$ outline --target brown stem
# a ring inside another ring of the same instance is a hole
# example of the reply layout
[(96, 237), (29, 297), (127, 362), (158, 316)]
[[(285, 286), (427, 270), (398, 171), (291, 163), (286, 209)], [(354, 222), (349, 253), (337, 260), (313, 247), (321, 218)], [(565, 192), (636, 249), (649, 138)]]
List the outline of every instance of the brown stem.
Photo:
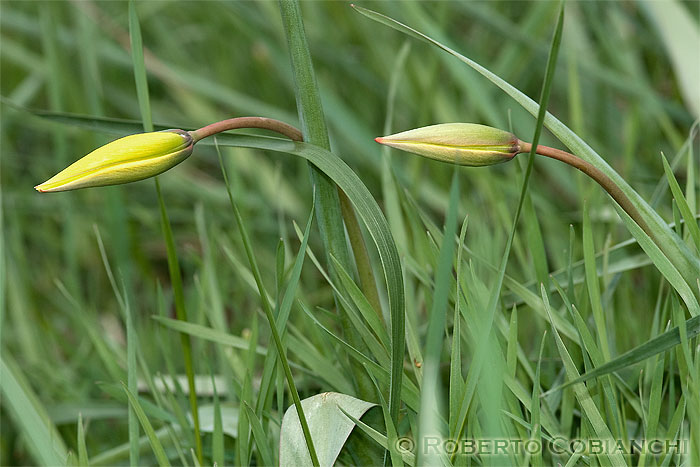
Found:
[[(628, 197), (619, 187), (614, 181), (596, 167), (584, 160), (572, 154), (562, 150), (545, 146), (538, 145), (535, 152), (540, 155), (561, 161), (571, 166), (576, 168), (594, 180), (609, 193), (609, 194), (618, 204), (639, 226), (650, 238), (658, 244), (656, 237), (645, 221), (641, 214)], [(530, 152), (532, 147), (531, 143), (520, 141), (518, 143), (521, 153), (526, 153)]]
[[(360, 287), (368, 300), (379, 316), (383, 321), (383, 316), (381, 312), (381, 306), (374, 275), (370, 262), (368, 253), (355, 212), (349, 199), (343, 191), (339, 190), (341, 209), (356, 262), (360, 280)], [(252, 128), (265, 129), (279, 133), (294, 141), (303, 141), (303, 135), (297, 128), (275, 119), (260, 117), (237, 117), (213, 123), (194, 131), (189, 132), (195, 143), (205, 138), (224, 131), (237, 129)]]
[(237, 117), (213, 123), (194, 131), (190, 132), (195, 143), (202, 139), (224, 131), (237, 129), (252, 128), (267, 129), (281, 134), (294, 141), (303, 141), (302, 133), (294, 127), (278, 120), (262, 117)]
[(338, 190), (342, 216), (345, 220), (348, 236), (356, 262), (360, 284), (360, 288), (365, 295), (368, 301), (379, 317), (383, 323), (384, 319), (381, 309), (381, 304), (376, 284), (375, 276), (370, 261), (369, 256), (355, 211), (350, 200), (342, 190)]

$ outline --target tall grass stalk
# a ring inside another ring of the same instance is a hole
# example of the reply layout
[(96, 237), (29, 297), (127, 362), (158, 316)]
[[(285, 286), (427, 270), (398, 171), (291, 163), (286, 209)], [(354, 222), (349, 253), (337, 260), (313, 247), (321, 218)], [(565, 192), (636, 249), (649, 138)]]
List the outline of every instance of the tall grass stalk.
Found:
[[(348, 272), (354, 270), (345, 234), (346, 225), (355, 257), (355, 262), (365, 294), (377, 312), (381, 314), (374, 277), (362, 235), (353, 209), (344, 193), (338, 191), (335, 185), (315, 167), (310, 166), (311, 179), (318, 192), (317, 216), (320, 233), (324, 241), (326, 258), (333, 255)], [(298, 0), (280, 0), (279, 3), (289, 50), (290, 58), (295, 79), (295, 93), (304, 141), (331, 150), (325, 119), (304, 29), (300, 6)], [(351, 362), (360, 397), (370, 399), (372, 392), (371, 382), (361, 366), (356, 362)], [(364, 350), (364, 342), (339, 306), (344, 331), (351, 345)], [(332, 278), (336, 275), (334, 268), (330, 268)]]
[[(129, 0), (129, 27), (134, 74), (138, 100), (142, 118), (144, 131), (149, 132), (154, 129), (152, 120), (147, 78), (143, 53), (143, 48), (140, 25), (134, 0)], [(184, 322), (188, 321), (185, 303), (183, 281), (169, 217), (167, 213), (158, 178), (154, 178), (154, 183), (159, 206), (162, 229), (166, 247), (169, 272), (174, 295), (174, 300), (177, 318)], [(203, 464), (203, 448), (200, 430), (199, 413), (192, 355), (192, 346), (189, 335), (182, 333), (180, 336), (184, 362), (188, 385), (188, 394), (194, 429), (195, 452), (199, 463)], [(138, 453), (135, 447), (135, 440), (132, 440), (132, 455), (138, 464)], [(137, 434), (136, 429), (131, 432)]]

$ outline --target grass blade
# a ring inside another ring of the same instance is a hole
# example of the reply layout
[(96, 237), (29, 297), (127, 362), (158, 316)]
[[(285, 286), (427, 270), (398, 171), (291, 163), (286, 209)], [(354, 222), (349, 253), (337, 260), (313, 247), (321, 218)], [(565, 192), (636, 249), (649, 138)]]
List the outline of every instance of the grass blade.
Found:
[(133, 408), (149, 440), (151, 446), (158, 462), (159, 466), (169, 466), (170, 464), (167, 456), (162, 445), (155, 432), (146, 414), (139, 403), (138, 399), (131, 392), (123, 382), (122, 386), (128, 398), (130, 406)]
[(700, 117), (700, 89), (697, 85), (697, 68), (700, 63), (697, 54), (697, 49), (692, 45), (700, 43), (700, 29), (695, 18), (682, 2), (671, 0), (663, 3), (649, 2), (651, 3), (642, 2), (641, 6), (649, 18), (656, 26), (665, 46), (668, 50), (684, 101), (696, 118)]
[(303, 432), (304, 437), (313, 465), (318, 467), (319, 463), (307, 421), (286, 355), (285, 351), (271, 306), (267, 298), (267, 293), (263, 284), (261, 275), (243, 219), (237, 204), (234, 199), (223, 164), (218, 146), (217, 150), (221, 167), (231, 206), (238, 226), (239, 232), (260, 296), (262, 307), (266, 315), (276, 348), (278, 357), (282, 365)]
[(583, 222), (583, 245), (586, 281), (590, 302), (597, 331), (604, 360), (610, 360), (610, 355), (606, 319), (602, 308), (599, 282), (595, 262), (595, 252), (590, 217), (588, 211), (588, 203), (584, 203)]
[[(418, 433), (417, 439), (421, 447), (425, 436), (431, 437), (440, 436), (439, 405), (442, 391), (439, 374), (440, 368), (440, 357), (443, 349), (446, 317), (449, 296), (452, 280), (452, 272), (455, 243), (452, 239), (456, 237), (459, 182), (456, 166), (453, 175), (444, 234), (435, 275), (435, 286), (426, 339), (426, 347), (423, 368), (423, 378), (421, 392), (421, 407), (419, 412)], [(416, 463), (439, 464), (439, 458), (421, 458), (426, 455), (419, 448)]]
[(633, 234), (641, 247), (647, 255), (651, 258), (658, 270), (662, 273), (664, 277), (678, 293), (685, 303), (692, 317), (700, 315), (700, 305), (693, 292), (700, 290), (696, 284), (687, 284), (679, 270), (674, 266), (663, 252), (643, 230), (620, 208), (616, 206), (619, 215), (627, 227)]
[[(467, 411), (476, 388), (476, 384), (468, 384), (478, 380), (481, 372), (484, 354), (490, 346), (486, 345), (491, 334), (491, 330), (510, 254), (512, 244), (516, 234), (518, 221), (523, 207), (527, 192), (529, 180), (533, 166), (535, 153), (534, 149), (530, 152), (527, 167), (522, 184), (518, 206), (516, 210), (510, 234), (501, 261), (495, 286), (491, 288), (486, 317), (481, 330), (481, 337), (476, 345), (476, 353), (474, 357), (477, 364), (471, 366), (467, 378), (468, 383), (459, 413), (460, 426), (457, 435), (461, 437), (466, 421)], [(533, 148), (537, 145), (544, 122), (546, 110), (546, 104), (549, 98), (554, 71), (562, 35), (564, 12), (562, 3), (551, 46), (541, 96), (542, 104), (539, 108), (538, 120), (533, 139)]]
[[(581, 382), (600, 377), (620, 370), (670, 349), (681, 343), (680, 331), (678, 327), (674, 327), (641, 345), (634, 348), (596, 368), (565, 384), (553, 388), (543, 394), (543, 396)], [(700, 334), (700, 315), (685, 321), (687, 335), (689, 339)]]
[[(700, 228), (690, 207), (681, 189), (665, 156), (662, 153), (662, 160), (665, 173), (675, 201), (685, 221), (686, 228), (690, 233), (697, 248), (700, 249)], [(692, 163), (688, 165), (692, 168)]]
[[(135, 394), (138, 390), (137, 385), (138, 381), (136, 356), (138, 343), (138, 339), (134, 325), (133, 313), (129, 304), (128, 297), (124, 296), (124, 310), (127, 333), (127, 385), (130, 391)], [(138, 422), (133, 407), (129, 408), (128, 425), (130, 445), (130, 462), (134, 465), (139, 465), (139, 450), (138, 446), (139, 432)]]
[(78, 453), (78, 462), (81, 467), (87, 467), (89, 464), (88, 459), (88, 455), (86, 446), (85, 433), (82, 416), (82, 414), (79, 414), (77, 435)]
[(135, 80), (138, 101), (142, 119), (144, 131), (149, 132), (154, 131), (153, 127), (151, 110), (147, 78), (143, 53), (143, 47), (141, 31), (138, 16), (136, 11), (135, 0), (130, 0), (128, 5), (129, 27), (129, 31), (133, 64), (133, 69)]
[(368, 371), (368, 373), (373, 381), (384, 419), (384, 423), (387, 430), (387, 439), (388, 447), (386, 448), (389, 452), (389, 457), (387, 457), (385, 452), (384, 466), (387, 466), (390, 459), (391, 461), (391, 465), (397, 467), (403, 467), (403, 461), (399, 453), (397, 444), (398, 436), (396, 428), (392, 422), (388, 407), (388, 404), (385, 399), (377, 380), (372, 373)]
[[(309, 237), (313, 220), (315, 209), (315, 196), (314, 196), (311, 209), (304, 233), (301, 239), (301, 245), (294, 262), (289, 281), (282, 297), (281, 303), (276, 311), (277, 326), (282, 334), (282, 340), (285, 341), (286, 325), (296, 293), (300, 276), (307, 250)], [(267, 354), (265, 359), (263, 373), (256, 408), (257, 412), (257, 416), (262, 416), (263, 409), (263, 405), (267, 397), (268, 392), (272, 389), (273, 378), (275, 375), (275, 370), (276, 360), (272, 354)], [(282, 274), (278, 273), (280, 285), (281, 289)], [(280, 248), (278, 252), (283, 252), (285, 248)], [(278, 259), (278, 263), (283, 262)]]
[[(378, 444), (385, 449), (389, 449), (388, 441), (387, 437), (368, 425), (356, 418), (339, 407), (342, 412), (359, 428), (368, 436)], [(414, 454), (404, 449), (399, 448), (400, 454), (404, 462), (409, 465), (412, 466), (416, 465), (416, 460)]]
[[(347, 272), (353, 270), (350, 255), (347, 246), (343, 221), (345, 222), (363, 292), (377, 313), (381, 316), (381, 310), (374, 275), (365, 243), (352, 205), (344, 193), (338, 193), (336, 186), (313, 166), (311, 172), (312, 183), (318, 190), (317, 216), (319, 227), (326, 249), (327, 263), (330, 264), (329, 256), (333, 254)], [(304, 29), (300, 6), (298, 0), (280, 0), (280, 6), (294, 77), (297, 105), (305, 141), (330, 151), (330, 144), (319, 92)], [(358, 385), (360, 397), (365, 399), (373, 396), (374, 393), (371, 382), (361, 366), (353, 364), (352, 369)], [(395, 343), (395, 347), (400, 347), (400, 362), (396, 361), (399, 351), (395, 350), (391, 365), (396, 368), (391, 381), (401, 377), (404, 350), (402, 326), (400, 340)], [(352, 345), (363, 346), (358, 333), (345, 316), (341, 314), (343, 329)], [(400, 404), (398, 390), (390, 391), (390, 404), (392, 404), (392, 414), (398, 417), (398, 408)], [(335, 273), (331, 267), (331, 275), (335, 280)], [(400, 379), (392, 388), (400, 383)]]
[[(530, 438), (541, 444), (541, 438), (542, 436), (540, 420), (540, 408), (541, 402), (540, 398), (541, 368), (542, 357), (546, 340), (546, 331), (543, 333), (536, 370), (535, 377), (533, 383), (532, 400), (530, 409), (531, 413), (531, 434)], [(542, 467), (542, 453), (538, 451), (532, 459), (532, 466)]]
[(331, 256), (332, 263), (337, 269), (337, 275), (340, 280), (340, 283), (347, 293), (350, 299), (365, 320), (371, 333), (377, 336), (384, 349), (388, 350), (390, 346), (390, 339), (382, 321), (367, 298), (362, 293), (362, 292), (352, 279), (349, 274), (335, 257)]
[(51, 421), (45, 409), (29, 386), (20, 369), (8, 353), (4, 352), (0, 359), (0, 390), (3, 396), (4, 408), (8, 410), (15, 424), (24, 435), (31, 455), (39, 463), (45, 465), (65, 465), (67, 457), (67, 449), (60, 434)]
[(214, 396), (214, 428), (212, 434), (212, 459), (213, 463), (222, 466), (224, 465), (224, 438), (222, 422), (222, 415), (220, 401), (213, 372), (211, 376)]
[[(185, 323), (188, 322), (184, 296), (184, 290), (182, 280), (182, 276), (177, 255), (172, 229), (160, 188), (157, 178), (155, 182), (158, 197), (162, 227), (166, 245), (167, 256), (169, 272), (173, 289), (177, 319)], [(199, 423), (198, 406), (192, 358), (192, 347), (189, 335), (185, 334), (181, 334), (181, 339), (184, 363), (188, 382), (190, 407), (194, 423), (195, 437), (195, 449), (201, 459), (202, 454), (202, 444)]]
[(449, 394), (448, 407), (449, 433), (455, 433), (460, 400), (464, 389), (464, 380), (462, 375), (461, 344), (461, 322), (462, 316), (460, 310), (460, 298), (461, 292), (460, 288), (462, 273), (462, 255), (468, 222), (468, 217), (465, 217), (460, 232), (457, 255), (455, 305), (453, 319), (452, 342), (450, 362)]
[[(274, 465), (272, 454), (267, 437), (260, 421), (254, 411), (247, 403), (242, 403), (248, 415), (250, 424), (257, 448), (257, 450), (260, 455), (262, 461), (262, 465)], [(222, 462), (220, 465), (224, 465)]]
[[(131, 43), (133, 68), (144, 131), (149, 132), (154, 130), (151, 113), (147, 79), (140, 26), (134, 0), (129, 1), (129, 31)], [(169, 271), (174, 294), (177, 317), (184, 322), (188, 321), (184, 298), (184, 292), (181, 273), (170, 222), (162, 195), (158, 178), (155, 177), (155, 186), (160, 210), (162, 227), (166, 245)], [(199, 421), (199, 415), (192, 359), (192, 348), (188, 334), (181, 334), (181, 338), (185, 367), (188, 380), (190, 407), (194, 423), (196, 454), (201, 465), (203, 461), (203, 452)]]
[[(319, 147), (304, 143), (294, 142), (274, 138), (239, 135), (230, 135), (223, 145), (264, 149), (291, 154), (308, 160), (334, 181), (345, 193), (354, 206), (364, 223), (378, 250), (387, 286), (391, 316), (392, 356), (392, 380), (400, 384), (401, 377), (397, 376), (397, 368), (394, 364), (399, 353), (403, 362), (404, 322), (404, 290), (400, 259), (387, 222), (373, 197), (359, 177), (338, 157)], [(396, 398), (400, 397), (399, 390), (391, 386)], [(403, 372), (402, 362), (398, 371)]]
[[(584, 383), (576, 383), (573, 387), (577, 399), (586, 417), (591, 424), (598, 439), (614, 443), (611, 433), (594, 402)], [(555, 327), (552, 324), (552, 331), (554, 334), (558, 350), (564, 364), (567, 374), (570, 379), (576, 379), (579, 375), (578, 371)], [(619, 452), (605, 453), (611, 465), (618, 467), (625, 467), (627, 463)], [(545, 289), (541, 286), (541, 293), (545, 306), (547, 312), (550, 316), (550, 322), (552, 313)]]
[[(249, 346), (249, 341), (241, 337), (230, 334), (208, 327), (196, 324), (154, 315), (152, 319), (169, 328), (181, 333), (185, 333), (195, 337), (242, 350), (247, 350)], [(267, 354), (267, 349), (262, 347), (258, 347), (257, 352), (261, 354)]]

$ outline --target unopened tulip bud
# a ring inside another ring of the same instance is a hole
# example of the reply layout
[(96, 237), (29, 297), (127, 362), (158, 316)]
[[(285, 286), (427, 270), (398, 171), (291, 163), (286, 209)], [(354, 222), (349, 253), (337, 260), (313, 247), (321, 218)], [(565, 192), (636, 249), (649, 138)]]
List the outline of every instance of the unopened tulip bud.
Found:
[(157, 175), (171, 168), (186, 159), (192, 152), (194, 143), (191, 134), (182, 130), (167, 130), (165, 131), (144, 133), (127, 136), (109, 143), (93, 151), (45, 182), (34, 188), (41, 192), (67, 191), (82, 188), (121, 184), (137, 181)]
[(508, 161), (520, 152), (519, 141), (515, 135), (509, 132), (483, 125), (466, 123), (449, 123), (433, 125), (374, 139), (379, 143), (401, 150), (417, 154), (433, 159), (460, 165), (473, 166), (486, 166)]

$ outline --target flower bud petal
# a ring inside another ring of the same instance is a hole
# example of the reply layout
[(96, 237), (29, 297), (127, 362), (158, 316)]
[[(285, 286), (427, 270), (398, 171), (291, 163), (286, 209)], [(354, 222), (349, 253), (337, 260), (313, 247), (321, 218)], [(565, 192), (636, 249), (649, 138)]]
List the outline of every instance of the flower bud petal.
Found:
[(192, 152), (194, 143), (190, 134), (182, 130), (165, 130), (167, 131), (143, 133), (127, 136), (109, 143), (93, 151), (45, 182), (35, 187), (36, 191), (45, 192), (65, 191), (82, 188), (121, 184), (140, 180), (160, 174), (186, 159)]
[(417, 154), (433, 159), (460, 165), (473, 166), (483, 166), (495, 164), (511, 160), (519, 151), (518, 138), (512, 133), (483, 125), (466, 123), (449, 123), (433, 125), (374, 139), (379, 143), (401, 150)]

